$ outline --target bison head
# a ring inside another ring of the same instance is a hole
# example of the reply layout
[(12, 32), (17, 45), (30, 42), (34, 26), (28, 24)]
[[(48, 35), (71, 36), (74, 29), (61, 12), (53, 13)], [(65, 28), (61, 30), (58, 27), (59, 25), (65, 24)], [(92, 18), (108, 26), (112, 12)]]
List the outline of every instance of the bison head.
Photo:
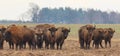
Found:
[(70, 27), (69, 29), (65, 28), (62, 28), (62, 30), (63, 34), (66, 40), (67, 37), (69, 32), (70, 32)]
[(113, 28), (108, 28), (108, 32), (110, 37), (112, 38), (115, 31), (116, 30), (111, 29)]
[(5, 31), (3, 35), (6, 41), (8, 41), (10, 39), (11, 33), (10, 31)]
[(51, 36), (54, 37), (55, 33), (57, 30), (58, 29), (54, 27), (50, 27), (48, 30), (51, 32)]
[(92, 34), (93, 30), (94, 31), (96, 27), (94, 24), (94, 26), (89, 24), (85, 26), (87, 27), (85, 28), (89, 31), (88, 32)]
[(43, 29), (35, 28), (35, 33), (37, 37), (38, 41), (39, 40), (43, 39), (44, 31)]
[(3, 34), (5, 32), (6, 28), (4, 26), (0, 26), (0, 30)]

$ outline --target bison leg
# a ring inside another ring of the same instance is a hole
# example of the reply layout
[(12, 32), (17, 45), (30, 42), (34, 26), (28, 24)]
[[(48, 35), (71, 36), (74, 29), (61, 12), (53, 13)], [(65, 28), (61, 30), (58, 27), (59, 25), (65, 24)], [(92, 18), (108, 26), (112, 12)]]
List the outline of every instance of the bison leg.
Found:
[(43, 42), (42, 40), (40, 47), (41, 48), (43, 48)]
[(19, 49), (22, 49), (23, 47), (23, 42), (19, 43)]
[(89, 41), (87, 47), (89, 50), (90, 48), (90, 42), (92, 41)]
[(107, 40), (105, 40), (105, 48), (107, 48)]
[(49, 49), (49, 42), (47, 41), (45, 41), (45, 48), (48, 49)]
[(60, 49), (62, 49), (62, 46), (64, 42), (63, 40), (60, 44)]
[(59, 42), (57, 42), (57, 51), (59, 47)]
[(93, 42), (92, 46), (93, 48), (95, 44), (93, 40)]
[(32, 49), (32, 45), (30, 41), (28, 42), (29, 48), (30, 49)]
[(86, 49), (88, 49), (88, 43), (89, 45), (88, 41), (85, 41), (86, 45), (85, 46)]
[(84, 47), (84, 40), (80, 40), (80, 45), (83, 50)]
[(102, 44), (102, 40), (101, 39), (100, 44), (101, 48), (103, 48)]
[(4, 40), (2, 40), (1, 43), (1, 49), (3, 49), (3, 44)]
[(53, 49), (54, 49), (54, 44), (56, 43), (50, 43), (50, 48)]
[(23, 46), (24, 50), (26, 47), (26, 43), (24, 43)]
[(11, 47), (11, 42), (9, 40), (8, 44), (9, 42), (9, 47), (11, 50), (12, 45)]
[(36, 49), (36, 43), (32, 41), (32, 49)]
[(10, 49), (14, 49), (14, 45), (10, 40), (9, 42), (9, 47)]
[(38, 44), (38, 48), (42, 48), (43, 44), (43, 41), (40, 41)]
[(111, 40), (109, 40), (109, 47), (111, 47)]
[(20, 44), (16, 43), (16, 50), (18, 50), (18, 45)]
[(11, 43), (12, 49), (14, 49), (14, 43)]
[(98, 49), (99, 47), (99, 41), (97, 39), (95, 42), (95, 48)]

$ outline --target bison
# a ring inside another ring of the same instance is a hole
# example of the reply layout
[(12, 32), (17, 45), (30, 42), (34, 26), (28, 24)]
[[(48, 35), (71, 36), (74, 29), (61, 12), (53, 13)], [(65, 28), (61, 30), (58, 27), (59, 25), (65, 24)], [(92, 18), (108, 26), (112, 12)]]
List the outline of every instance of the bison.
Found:
[(4, 31), (7, 29), (5, 27), (1, 25), (0, 28), (0, 49), (4, 49), (3, 48), (4, 36), (3, 37)]
[(43, 40), (44, 42), (47, 36), (46, 34), (48, 31), (47, 30), (52, 27), (56, 27), (54, 25), (50, 24), (38, 24), (40, 25), (36, 25), (35, 30), (36, 36), (37, 34), (37, 46), (38, 48), (42, 48), (43, 46)]
[(57, 30), (58, 29), (54, 27), (50, 27), (50, 29), (49, 27), (45, 33), (45, 39), (44, 37), (45, 43), (45, 48), (47, 48), (48, 50), (50, 44), (50, 49), (54, 49), (55, 39), (55, 33)]
[(111, 38), (113, 37), (115, 30), (114, 30), (111, 28), (106, 28), (104, 29), (105, 31), (104, 38), (105, 42), (105, 46), (107, 49), (107, 44), (109, 41), (109, 47), (111, 47)]
[(44, 29), (42, 28), (35, 28), (36, 40), (36, 44), (38, 48), (42, 48), (43, 47), (44, 35)]
[[(15, 44), (16, 44), (16, 49), (18, 49), (18, 45), (20, 50), (23, 46), (23, 43), (24, 45), (27, 41), (29, 44), (30, 49), (32, 44), (33, 47), (34, 45), (34, 31), (31, 30), (25, 27), (21, 26), (12, 26), (8, 28), (7, 28), (4, 35), (6, 40), (10, 43)], [(12, 47), (13, 48), (14, 48), (14, 46)], [(11, 48), (11, 47), (10, 47), (10, 48)]]
[(93, 41), (93, 48), (95, 43), (95, 48), (98, 49), (99, 47), (99, 43), (100, 45), (103, 49), (102, 42), (103, 38), (104, 40), (104, 29), (102, 28), (98, 28), (94, 30), (91, 37), (92, 37)]
[(59, 49), (59, 46), (61, 50), (62, 48), (62, 44), (63, 46), (64, 41), (67, 37), (69, 32), (70, 32), (70, 28), (68, 29), (64, 27), (59, 27), (55, 34), (55, 38), (57, 45), (57, 49)]
[(93, 30), (95, 30), (95, 26), (89, 24), (84, 26), (83, 26), (79, 29), (78, 33), (79, 37), (79, 40), (81, 48), (84, 48), (84, 44), (86, 44), (86, 49), (89, 49), (90, 47), (90, 43), (92, 39), (91, 35), (92, 35)]

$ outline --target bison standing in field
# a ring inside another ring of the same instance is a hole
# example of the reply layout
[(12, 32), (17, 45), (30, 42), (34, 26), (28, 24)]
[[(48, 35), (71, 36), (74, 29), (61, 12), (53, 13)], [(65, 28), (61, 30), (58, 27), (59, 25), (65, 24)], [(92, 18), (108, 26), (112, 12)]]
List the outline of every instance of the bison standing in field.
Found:
[(44, 37), (45, 43), (45, 48), (47, 48), (48, 50), (50, 44), (50, 48), (53, 49), (54, 49), (55, 39), (55, 33), (57, 30), (58, 29), (54, 27), (50, 27), (50, 29), (49, 27), (45, 33), (45, 39)]
[(42, 27), (35, 27), (36, 40), (36, 43), (38, 48), (42, 48), (43, 47), (43, 43), (44, 39), (43, 40), (44, 36), (44, 28)]
[(103, 49), (102, 42), (103, 38), (104, 40), (104, 29), (100, 28), (98, 28), (94, 30), (91, 37), (92, 37), (93, 41), (93, 48), (95, 43), (95, 48), (99, 49), (97, 48), (99, 48), (99, 43), (100, 45)]
[[(27, 41), (28, 43), (30, 48), (35, 46), (33, 45), (35, 44), (34, 41), (35, 40), (34, 37), (34, 31), (31, 30), (25, 27), (21, 26), (18, 26), (14, 25), (16, 26), (11, 26), (7, 28), (4, 35), (6, 40), (6, 41), (10, 42), (14, 44), (16, 44), (16, 49), (18, 49), (18, 45), (20, 49), (24, 46), (22, 45), (26, 43)], [(11, 47), (14, 48), (14, 47), (15, 46)]]
[(37, 46), (38, 48), (42, 48), (43, 46), (43, 41), (46, 41), (44, 40), (48, 37), (47, 36), (46, 34), (48, 29), (52, 27), (56, 27), (54, 25), (50, 24), (39, 24), (41, 25), (36, 25), (35, 29), (34, 29), (37, 36)]
[(69, 32), (70, 32), (70, 28), (68, 29), (64, 27), (59, 27), (55, 34), (55, 37), (57, 45), (57, 49), (59, 49), (59, 46), (61, 50), (62, 48), (62, 44), (63, 46), (64, 41), (67, 37)]
[(24, 45), (24, 49), (26, 46), (27, 41), (30, 48), (31, 49), (32, 48), (33, 49), (37, 48), (35, 46), (36, 42), (35, 37), (35, 32), (32, 30), (24, 26), (24, 30), (23, 28), (24, 32), (23, 34), (24, 34), (22, 42), (23, 42)]
[(78, 33), (79, 37), (79, 40), (81, 48), (84, 48), (84, 44), (86, 44), (85, 48), (88, 49), (90, 48), (90, 43), (92, 39), (91, 35), (92, 35), (93, 30), (95, 30), (95, 26), (89, 24), (84, 26), (83, 26), (79, 29)]
[(107, 42), (109, 42), (109, 47), (111, 47), (111, 38), (113, 37), (115, 30), (114, 30), (111, 28), (106, 28), (104, 29), (105, 31), (104, 38), (105, 42), (105, 46), (107, 49)]
[(4, 31), (7, 29), (5, 27), (1, 25), (0, 28), (0, 49), (4, 49), (3, 48), (4, 36), (3, 37)]

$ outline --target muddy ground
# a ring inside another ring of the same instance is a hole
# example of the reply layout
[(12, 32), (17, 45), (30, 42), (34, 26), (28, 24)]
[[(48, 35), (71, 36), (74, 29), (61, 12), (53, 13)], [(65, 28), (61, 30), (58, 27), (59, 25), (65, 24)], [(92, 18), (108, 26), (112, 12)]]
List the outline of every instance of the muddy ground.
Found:
[[(0, 56), (120, 56), (120, 39), (112, 39), (112, 47), (111, 48), (107, 47), (109, 48), (98, 48), (100, 49), (91, 48), (90, 50), (80, 49), (78, 40), (74, 39), (69, 39), (65, 40), (65, 42), (63, 46), (63, 49), (62, 50), (58, 50), (54, 49), (56, 50), (44, 49), (45, 48), (41, 49), (34, 50), (30, 50), (27, 48), (28, 49), (19, 50), (15, 50), (9, 49), (8, 45), (5, 41), (4, 44), (4, 49), (2, 50), (0, 50)], [(104, 44), (103, 45), (104, 47)]]

